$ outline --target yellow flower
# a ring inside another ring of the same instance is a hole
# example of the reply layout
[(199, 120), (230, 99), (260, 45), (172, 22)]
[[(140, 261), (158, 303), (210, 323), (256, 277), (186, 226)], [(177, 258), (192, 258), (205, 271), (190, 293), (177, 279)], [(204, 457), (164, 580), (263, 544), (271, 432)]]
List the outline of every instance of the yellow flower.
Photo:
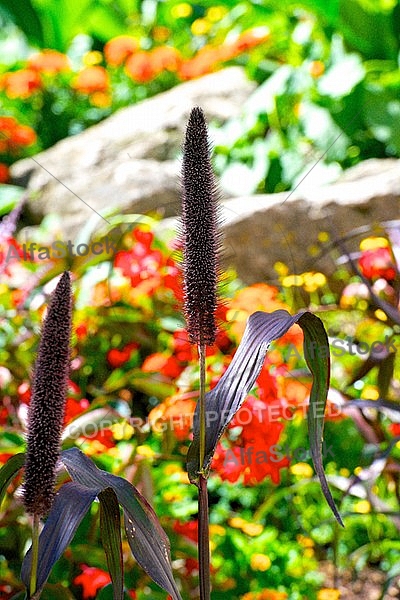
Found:
[(113, 424), (110, 428), (112, 430), (114, 439), (118, 441), (123, 440), (127, 440), (131, 439), (134, 433), (134, 428), (130, 424), (126, 423), (117, 423)]
[(317, 600), (339, 600), (341, 595), (339, 590), (335, 588), (324, 588), (319, 591), (317, 596)]
[(245, 520), (240, 517), (232, 517), (228, 522), (230, 526), (234, 528), (240, 529), (245, 525), (248, 523)]
[(282, 281), (283, 288), (284, 287), (289, 287), (300, 286), (302, 285), (304, 280), (302, 275), (287, 275)]
[(376, 317), (380, 320), (385, 321), (387, 321), (387, 316), (384, 312), (384, 311), (380, 309), (376, 309), (374, 313)]
[(330, 234), (328, 233), (329, 232), (323, 231), (318, 234), (318, 240), (321, 242), (325, 242), (329, 241), (330, 237)]
[(224, 536), (226, 532), (225, 528), (217, 524), (211, 524), (209, 528), (210, 534), (211, 535), (215, 535)]
[(287, 265), (280, 261), (279, 261), (274, 264), (274, 269), (278, 274), (282, 276), (286, 276), (287, 275), (289, 270), (287, 266)]
[(180, 18), (184, 18), (188, 17), (192, 14), (193, 10), (192, 6), (188, 3), (184, 2), (186, 3), (181, 3), (176, 5), (172, 7), (171, 12), (172, 17), (175, 19)]
[(361, 397), (362, 399), (373, 400), (377, 400), (379, 397), (379, 393), (375, 386), (367, 385), (365, 385), (361, 393)]
[(260, 571), (265, 571), (269, 569), (271, 565), (271, 561), (269, 557), (264, 554), (259, 553), (252, 555), (250, 562), (251, 567), (253, 570)]
[(83, 57), (83, 64), (86, 66), (92, 66), (101, 63), (103, 59), (103, 55), (101, 52), (97, 51), (91, 51), (86, 53)]
[(257, 536), (261, 534), (263, 530), (263, 526), (261, 524), (251, 523), (247, 523), (242, 526), (242, 531), (248, 535), (254, 537), (252, 536)]
[(305, 478), (309, 478), (313, 476), (313, 471), (312, 467), (308, 464), (306, 463), (300, 462), (296, 464), (291, 466), (290, 469), (291, 473), (296, 476), (304, 477)]
[(209, 22), (205, 19), (197, 19), (192, 23), (191, 28), (193, 35), (205, 35), (210, 30), (211, 26), (210, 22)]
[(359, 500), (354, 506), (354, 511), (357, 513), (362, 514), (366, 514), (370, 512), (371, 506), (368, 500)]
[(297, 534), (296, 538), (299, 544), (306, 548), (310, 548), (314, 547), (314, 542), (312, 539), (301, 534)]
[(376, 250), (374, 249), (389, 247), (389, 244), (386, 238), (380, 237), (370, 237), (365, 239), (360, 242), (360, 249), (361, 251), (372, 250)]
[(163, 499), (167, 502), (169, 503), (178, 502), (182, 500), (182, 494), (178, 492), (174, 491), (165, 491), (163, 494)]
[(138, 454), (143, 457), (148, 458), (152, 458), (155, 454), (155, 453), (149, 446), (145, 445), (141, 445), (137, 447), (137, 454)]
[(226, 7), (222, 6), (212, 6), (207, 10), (206, 15), (207, 19), (212, 22), (218, 22), (227, 14), (228, 10)]
[(169, 464), (165, 466), (164, 471), (166, 475), (172, 475), (176, 473), (180, 473), (182, 470), (180, 466), (175, 464)]

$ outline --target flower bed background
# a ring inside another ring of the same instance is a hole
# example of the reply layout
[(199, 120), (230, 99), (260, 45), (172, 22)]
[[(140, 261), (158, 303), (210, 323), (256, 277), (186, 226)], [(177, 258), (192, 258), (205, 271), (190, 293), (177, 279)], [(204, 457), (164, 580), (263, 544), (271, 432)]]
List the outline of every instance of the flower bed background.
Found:
[[(294, 187), (320, 156), (321, 180), (333, 179), (342, 170), (368, 157), (399, 156), (398, 107), (398, 3), (358, 1), (325, 8), (319, 1), (298, 3), (295, 8), (249, 3), (208, 5), (177, 2), (125, 4), (90, 3), (46, 4), (46, 9), (23, 1), (17, 14), (12, 3), (0, 3), (3, 22), (0, 132), (0, 180), (8, 182), (8, 167), (20, 157), (32, 154), (108, 116), (115, 110), (226, 64), (242, 64), (260, 86), (250, 114), (215, 131), (215, 164), (224, 186), (240, 181), (240, 192), (280, 191)], [(219, 337), (207, 360), (208, 385), (214, 386), (232, 358), (248, 315), (255, 310), (310, 307), (323, 319), (330, 336), (332, 352), (332, 384), (327, 413), (324, 465), (347, 528), (339, 531), (323, 499), (311, 465), (305, 426), (310, 379), (302, 359), (300, 330), (294, 328), (270, 350), (256, 386), (218, 447), (210, 480), (213, 600), (229, 596), (234, 600), (339, 598), (338, 586), (327, 590), (318, 566), (324, 559), (360, 570), (368, 564), (384, 573), (388, 588), (398, 575), (399, 447), (399, 244), (395, 222), (380, 236), (358, 232), (361, 252), (343, 265), (344, 249), (331, 248), (338, 265), (333, 292), (323, 272), (291, 273), (286, 265), (277, 263), (278, 288), (261, 283), (247, 288), (230, 271), (224, 280)], [(77, 445), (107, 470), (132, 480), (151, 501), (171, 541), (175, 573), (186, 598), (195, 597), (197, 581), (195, 490), (188, 483), (184, 465), (194, 407), (198, 396), (195, 354), (187, 340), (180, 305), (180, 278), (172, 232), (157, 233), (157, 222), (143, 219), (147, 223), (130, 227), (110, 260), (28, 260), (11, 227), (3, 228), (2, 255), (0, 366), (1, 411), (0, 418), (1, 461), (22, 450), (32, 368), (45, 306), (58, 274), (68, 267), (73, 274), (76, 303), (71, 377), (66, 419), (65, 447)], [(50, 577), (49, 598), (110, 598), (109, 576), (97, 532), (98, 509), (95, 505)], [(11, 598), (20, 591), (19, 568), (30, 534), (27, 519), (12, 489), (1, 510), (0, 575), (2, 597)], [(125, 550), (127, 598), (166, 597), (135, 564)], [(11, 209), (4, 199), (2, 214)]]
[[(208, 384), (213, 387), (230, 362), (250, 312), (311, 305), (325, 323), (331, 336), (332, 386), (328, 401), (324, 457), (327, 474), (347, 527), (340, 532), (321, 495), (311, 464), (305, 425), (310, 379), (301, 355), (302, 333), (295, 327), (271, 348), (256, 387), (236, 416), (216, 452), (210, 484), (214, 599), (228, 592), (232, 598), (331, 598), (326, 594), (317, 561), (330, 559), (339, 567), (376, 565), (389, 577), (395, 575), (399, 557), (396, 520), (399, 452), (396, 443), (399, 432), (398, 389), (398, 328), (381, 308), (374, 308), (361, 274), (394, 308), (397, 246), (382, 238), (363, 239), (358, 275), (342, 268), (337, 273), (343, 287), (340, 297), (334, 297), (322, 273), (289, 274), (283, 264), (276, 265), (281, 281), (280, 289), (262, 283), (244, 288), (231, 272), (224, 282), (225, 305), (219, 310), (220, 332), (215, 346), (207, 357)], [(150, 223), (130, 228), (111, 264), (72, 266), (76, 304), (71, 377), (66, 416), (65, 447), (76, 445), (94, 458), (102, 468), (123, 475), (140, 487), (151, 501), (171, 540), (176, 574), (186, 598), (192, 596), (196, 587), (196, 500), (184, 469), (193, 412), (199, 391), (195, 351), (188, 342), (180, 309), (180, 280), (174, 245), (169, 238), (155, 237)], [(0, 353), (3, 404), (1, 416), (2, 461), (23, 449), (26, 413), (30, 397), (30, 374), (38, 340), (37, 332), (56, 273), (66, 268), (62, 260), (27, 262), (17, 241), (8, 240), (20, 255), (8, 261), (2, 283), (5, 312)], [(50, 579), (61, 598), (68, 587), (76, 598), (108, 597), (105, 586), (110, 581), (94, 525), (98, 516), (95, 506)], [(18, 567), (30, 529), (17, 498), (4, 504), (1, 539), (3, 592), (10, 598), (18, 589)], [(132, 563), (126, 551), (127, 581), (133, 597), (165, 597)], [(363, 350), (373, 346), (378, 350), (374, 360)]]

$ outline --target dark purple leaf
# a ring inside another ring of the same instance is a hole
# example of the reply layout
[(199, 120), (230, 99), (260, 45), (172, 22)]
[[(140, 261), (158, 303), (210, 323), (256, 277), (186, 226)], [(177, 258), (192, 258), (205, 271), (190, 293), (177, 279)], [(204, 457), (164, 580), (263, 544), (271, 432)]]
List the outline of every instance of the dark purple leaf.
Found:
[(304, 353), (307, 364), (313, 376), (313, 382), (310, 395), (310, 403), (307, 418), (310, 443), (310, 449), (315, 469), (319, 478), (322, 490), (327, 501), (338, 522), (344, 526), (329, 489), (322, 463), (322, 447), (325, 409), (330, 377), (330, 366), (329, 343), (326, 332), (321, 320), (311, 313), (303, 313), (297, 322), (303, 330), (304, 336)]
[(198, 485), (200, 470), (207, 476), (217, 443), (227, 426), (241, 406), (247, 395), (253, 387), (262, 368), (267, 350), (271, 342), (285, 334), (294, 323), (298, 323), (304, 332), (304, 343), (307, 363), (313, 374), (313, 383), (310, 400), (310, 407), (308, 421), (311, 451), (315, 468), (320, 479), (323, 492), (337, 519), (341, 524), (341, 520), (328, 487), (322, 465), (322, 440), (324, 417), (329, 379), (329, 348), (327, 335), (320, 319), (311, 313), (302, 312), (292, 316), (285, 310), (278, 310), (272, 313), (256, 312), (250, 316), (241, 342), (227, 370), (221, 378), (215, 388), (206, 394), (206, 448), (204, 461), (201, 470), (199, 463), (199, 409), (197, 405), (194, 418), (193, 440), (188, 453), (187, 468), (190, 481)]
[(134, 557), (144, 570), (157, 584), (168, 592), (174, 600), (182, 600), (173, 578), (170, 556), (169, 541), (152, 508), (147, 501), (132, 484), (122, 478), (101, 470), (96, 467), (92, 461), (76, 448), (72, 448), (63, 452), (61, 458), (72, 479), (88, 487), (113, 488), (118, 500), (124, 510), (125, 526), (128, 541)]
[(108, 568), (111, 576), (113, 587), (113, 596), (114, 600), (123, 600), (124, 594), (123, 563), (121, 531), (120, 509), (116, 495), (112, 488), (107, 488), (99, 494), (100, 508), (100, 527), (102, 544), (106, 554)]
[[(42, 589), (46, 582), (54, 565), (70, 543), (80, 523), (87, 512), (91, 504), (101, 490), (100, 486), (89, 488), (74, 482), (69, 482), (61, 486), (57, 494), (39, 539), (39, 554), (37, 580), (37, 590)], [(26, 587), (29, 588), (31, 565), (31, 549), (29, 549), (22, 563), (21, 578)]]

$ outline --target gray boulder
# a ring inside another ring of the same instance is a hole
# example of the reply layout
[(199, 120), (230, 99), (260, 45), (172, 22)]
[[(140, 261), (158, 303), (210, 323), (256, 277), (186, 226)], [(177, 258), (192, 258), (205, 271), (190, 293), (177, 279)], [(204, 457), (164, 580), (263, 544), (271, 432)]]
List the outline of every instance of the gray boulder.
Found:
[(381, 223), (400, 218), (400, 159), (371, 159), (348, 170), (337, 183), (314, 188), (305, 182), (294, 192), (236, 198), (224, 202), (223, 209), (225, 250), (227, 262), (235, 265), (239, 275), (247, 284), (261, 281), (273, 283), (277, 281), (277, 274), (274, 268), (275, 263), (282, 261), (289, 267), (290, 273), (298, 274), (308, 271), (320, 271), (330, 276), (336, 268), (333, 256), (342, 252), (326, 252), (327, 244), (319, 243), (320, 232), (327, 232), (331, 240), (345, 237), (357, 228), (364, 228), (359, 234), (346, 240), (346, 247), (352, 252), (357, 251), (360, 239), (369, 234), (382, 233)]
[(110, 211), (114, 206), (117, 211), (136, 213), (159, 210), (165, 216), (176, 214), (179, 191), (179, 162), (177, 158), (180, 152), (182, 137), (190, 110), (195, 105), (201, 105), (209, 119), (220, 123), (239, 114), (243, 104), (256, 86), (246, 78), (243, 70), (238, 67), (232, 67), (182, 84), (168, 91), (133, 106), (121, 110), (102, 122), (77, 135), (63, 140), (37, 156), (19, 161), (13, 165), (11, 171), (12, 183), (22, 186), (35, 193), (25, 209), (31, 223), (39, 223), (46, 214), (55, 212), (61, 215), (63, 235), (69, 238), (74, 237), (93, 212)]

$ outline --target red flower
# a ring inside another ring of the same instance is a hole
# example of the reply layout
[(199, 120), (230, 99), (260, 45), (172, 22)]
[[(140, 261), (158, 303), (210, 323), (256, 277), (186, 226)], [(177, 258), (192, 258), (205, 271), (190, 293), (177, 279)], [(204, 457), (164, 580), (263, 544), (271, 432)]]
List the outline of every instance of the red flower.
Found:
[(396, 276), (396, 269), (390, 249), (387, 247), (383, 247), (363, 251), (359, 260), (359, 266), (362, 273), (366, 278), (371, 279), (383, 278), (391, 282)]
[(280, 469), (288, 466), (289, 460), (279, 453), (279, 439), (284, 426), (281, 421), (282, 413), (282, 405), (278, 396), (276, 380), (264, 367), (257, 381), (258, 385), (258, 398), (250, 395), (229, 424), (228, 429), (241, 428), (241, 432), (238, 438), (226, 448), (219, 442), (213, 461), (212, 466), (219, 474), (222, 479), (234, 482), (243, 476), (244, 485), (252, 485), (261, 481), (268, 475), (276, 485), (280, 480)]
[(193, 520), (185, 523), (179, 522), (181, 521), (176, 520), (173, 525), (173, 530), (177, 533), (183, 536), (189, 540), (197, 544), (198, 540), (198, 520)]
[(160, 267), (164, 265), (164, 260), (160, 251), (151, 249), (151, 246), (154, 236), (151, 232), (147, 232), (140, 229), (133, 230), (132, 236), (136, 241), (131, 250), (118, 252), (115, 257), (114, 266), (121, 269), (123, 275), (130, 278), (132, 287), (135, 288), (145, 281), (150, 280), (151, 286), (146, 286), (147, 293), (151, 292), (159, 286), (161, 281)]
[(82, 586), (83, 590), (82, 596), (84, 600), (88, 600), (96, 597), (98, 591), (111, 582), (111, 577), (107, 572), (95, 567), (90, 567), (84, 564), (80, 565), (82, 573), (73, 580), (73, 584)]
[(117, 368), (129, 361), (133, 352), (138, 349), (139, 345), (136, 343), (130, 343), (125, 346), (122, 350), (114, 349), (109, 350), (107, 354), (107, 359), (109, 363), (113, 368)]
[(174, 379), (178, 377), (181, 373), (184, 368), (174, 356), (168, 356), (164, 354), (159, 352), (148, 356), (144, 361), (142, 367), (142, 371), (147, 372), (156, 372), (160, 373), (169, 378)]
[(197, 358), (197, 352), (194, 346), (189, 342), (188, 335), (187, 331), (182, 329), (174, 332), (173, 337), (173, 344), (174, 354), (179, 361), (184, 362), (191, 362)]
[(107, 449), (115, 447), (114, 435), (111, 429), (104, 428), (93, 435), (88, 434), (80, 437), (84, 438), (88, 442), (90, 442), (90, 454), (102, 454), (107, 451)]
[(85, 411), (90, 405), (89, 401), (85, 398), (78, 400), (69, 397), (66, 401), (66, 404), (64, 420), (64, 424), (68, 423)]
[(390, 430), (394, 437), (395, 436), (400, 436), (400, 423), (392, 423), (389, 427)]
[(184, 574), (187, 575), (191, 575), (199, 572), (199, 564), (198, 560), (190, 557), (185, 559)]
[(22, 382), (18, 387), (17, 393), (18, 392), (19, 401), (22, 403), (29, 404), (31, 396), (31, 391), (30, 384), (27, 382)]
[(87, 336), (88, 330), (87, 324), (85, 323), (81, 323), (80, 325), (75, 328), (75, 332), (79, 340), (83, 339)]
[(5, 183), (7, 183), (9, 179), (9, 170), (7, 165), (3, 163), (0, 163), (0, 184)]

